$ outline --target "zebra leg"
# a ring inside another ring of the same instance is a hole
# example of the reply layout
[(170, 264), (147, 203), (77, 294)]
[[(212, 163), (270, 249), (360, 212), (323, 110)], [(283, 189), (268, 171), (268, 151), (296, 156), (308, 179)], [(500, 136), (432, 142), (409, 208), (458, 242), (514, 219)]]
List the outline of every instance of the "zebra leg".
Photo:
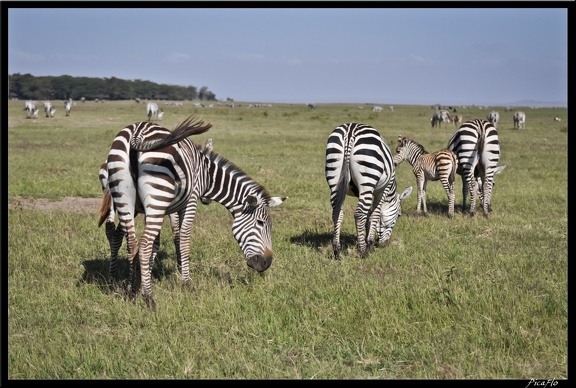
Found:
[(473, 175), (474, 174), (470, 174), (467, 178), (467, 183), (466, 187), (470, 194), (470, 217), (474, 217), (475, 215), (476, 210), (477, 190), (477, 185), (476, 180)]
[(424, 176), (421, 186), (422, 186), (421, 193), (419, 193), (421, 196), (421, 202), (423, 210), (423, 215), (427, 217), (428, 216), (427, 205), (427, 197), (426, 190), (427, 182)]
[(451, 219), (454, 215), (454, 211), (455, 195), (454, 181), (450, 182), (446, 182), (448, 186), (447, 191), (449, 201), (448, 206), (448, 215)]
[(106, 236), (108, 240), (110, 248), (109, 271), (108, 275), (111, 280), (115, 278), (117, 267), (117, 263), (118, 253), (121, 246), (124, 234), (119, 226), (118, 229), (113, 221), (106, 221)]
[[(181, 268), (181, 281), (183, 285), (189, 285), (191, 282), (189, 271), (190, 249), (190, 242), (191, 228), (194, 221), (197, 209), (197, 204), (198, 198), (196, 195), (192, 195), (185, 209), (178, 212), (179, 233), (175, 234), (179, 236), (178, 246), (180, 247), (179, 252), (177, 249), (177, 255), (180, 254)], [(173, 223), (177, 223), (175, 218)]]
[(465, 175), (462, 175), (462, 214), (466, 213), (465, 212), (466, 206), (466, 202), (469, 188), (467, 180)]
[(152, 295), (151, 282), (151, 273), (150, 260), (154, 243), (160, 232), (163, 222), (164, 214), (157, 214), (155, 215), (147, 215), (146, 218), (144, 230), (142, 236), (138, 245), (141, 280), (142, 295), (143, 299), (149, 307), (154, 308), (155, 306), (155, 302)]
[(366, 225), (368, 217), (367, 212), (362, 206), (362, 201), (360, 201), (355, 211), (355, 218), (357, 233), (357, 242), (358, 246), (357, 249), (359, 253), (361, 258), (367, 257), (368, 253), (368, 249), (366, 239)]
[(176, 250), (178, 270), (181, 272), (181, 267), (182, 263), (181, 259), (180, 240), (180, 219), (177, 213), (173, 213), (169, 215), (172, 232), (174, 245)]
[(493, 184), (493, 177), (485, 177), (482, 188), (483, 190), (482, 200), (483, 212), (483, 216), (488, 219), (489, 212), (491, 212), (492, 211), (491, 206), (491, 195)]

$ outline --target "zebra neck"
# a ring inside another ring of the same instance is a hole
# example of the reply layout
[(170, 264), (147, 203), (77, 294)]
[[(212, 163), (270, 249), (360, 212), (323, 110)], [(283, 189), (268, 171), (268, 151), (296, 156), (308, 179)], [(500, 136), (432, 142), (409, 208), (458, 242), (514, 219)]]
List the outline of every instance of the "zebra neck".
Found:
[(425, 152), (422, 152), (418, 150), (413, 152), (408, 155), (407, 159), (412, 166), (414, 166), (414, 165), (423, 154), (425, 154)]
[(212, 154), (208, 157), (209, 161), (206, 186), (207, 188), (202, 196), (219, 203), (226, 207), (231, 213), (235, 213), (238, 209), (242, 209), (249, 195), (260, 196), (266, 197), (267, 195), (263, 187), (258, 183), (253, 180), (239, 168), (219, 155)]

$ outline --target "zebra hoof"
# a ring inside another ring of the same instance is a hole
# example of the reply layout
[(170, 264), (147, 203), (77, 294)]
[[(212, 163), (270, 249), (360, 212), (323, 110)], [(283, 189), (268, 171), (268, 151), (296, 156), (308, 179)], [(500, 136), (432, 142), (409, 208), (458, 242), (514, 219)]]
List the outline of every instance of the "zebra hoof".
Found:
[(147, 295), (143, 295), (143, 299), (145, 302), (148, 308), (152, 309), (150, 310), (155, 310), (156, 306), (156, 303), (153, 298), (151, 294), (145, 294)]

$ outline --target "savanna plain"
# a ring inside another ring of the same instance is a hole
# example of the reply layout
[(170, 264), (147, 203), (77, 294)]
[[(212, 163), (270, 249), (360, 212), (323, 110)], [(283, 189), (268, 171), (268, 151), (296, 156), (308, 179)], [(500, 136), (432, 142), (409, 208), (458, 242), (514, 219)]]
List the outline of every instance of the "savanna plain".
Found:
[[(358, 201), (350, 196), (345, 200), (341, 261), (334, 260), (331, 245), (333, 230), (329, 192), (324, 173), (326, 140), (335, 126), (352, 121), (373, 125), (394, 151), (398, 135), (411, 137), (432, 153), (446, 146), (456, 127), (449, 122), (436, 129), (430, 126), (431, 106), (395, 106), (394, 111), (373, 112), (370, 104), (317, 104), (313, 110), (302, 104), (278, 104), (249, 108), (247, 102), (198, 109), (186, 100), (181, 108), (158, 102), (165, 113), (161, 124), (170, 130), (191, 115), (214, 125), (208, 132), (190, 139), (200, 144), (212, 137), (215, 150), (265, 186), (272, 195), (289, 197), (282, 205), (271, 209), (274, 259), (270, 268), (260, 275), (248, 267), (231, 232), (232, 217), (220, 203), (200, 204), (191, 237), (191, 288), (181, 286), (168, 218), (163, 227), (159, 255), (152, 272), (156, 310), (148, 309), (139, 296), (134, 302), (123, 297), (128, 270), (125, 243), (120, 252), (119, 285), (107, 280), (109, 248), (104, 229), (96, 224), (101, 191), (98, 173), (116, 134), (128, 124), (147, 120), (145, 104), (133, 101), (77, 102), (67, 118), (62, 101), (54, 101), (57, 111), (54, 118), (26, 119), (23, 101), (8, 101), (7, 148), (8, 173), (7, 218), (7, 367), (9, 379), (568, 379), (567, 164), (567, 108), (521, 108), (526, 114), (526, 129), (514, 130), (511, 111), (491, 106), (500, 113), (501, 164), (508, 167), (495, 178), (491, 214), (485, 219), (479, 209), (475, 218), (462, 211), (462, 181), (456, 177), (456, 217), (447, 218), (448, 199), (439, 181), (427, 183), (429, 217), (416, 217), (416, 189), (403, 203), (403, 212), (392, 233), (391, 242), (362, 260), (355, 251), (354, 209)], [(417, 183), (408, 162), (398, 165), (396, 174), (399, 191)], [(472, 106), (457, 109), (464, 119), (485, 118), (489, 111)], [(33, 203), (54, 204), (66, 199), (68, 206), (28, 206)], [(137, 217), (138, 232), (142, 230), (143, 216)], [(74, 206), (87, 201), (91, 206)]]

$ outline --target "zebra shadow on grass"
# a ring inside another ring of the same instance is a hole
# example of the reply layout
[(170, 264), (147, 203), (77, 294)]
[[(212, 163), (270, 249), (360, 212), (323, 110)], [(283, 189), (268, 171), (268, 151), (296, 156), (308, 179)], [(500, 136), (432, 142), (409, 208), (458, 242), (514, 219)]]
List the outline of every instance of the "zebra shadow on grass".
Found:
[[(290, 238), (291, 243), (296, 245), (309, 247), (319, 251), (332, 250), (332, 242), (334, 235), (334, 231), (324, 232), (319, 232), (316, 230), (306, 230), (301, 234)], [(341, 231), (340, 240), (342, 250), (345, 250), (349, 248), (355, 248), (357, 243), (357, 238), (355, 232), (354, 234)]]
[[(78, 280), (78, 286), (85, 284), (92, 284), (97, 286), (103, 293), (110, 294), (125, 293), (128, 285), (129, 265), (127, 258), (119, 255), (117, 262), (116, 273), (113, 281), (108, 277), (109, 267), (109, 259), (100, 259), (86, 260), (83, 262), (84, 270), (81, 279)], [(165, 260), (171, 260), (165, 251), (160, 250), (157, 255), (151, 273), (152, 279), (159, 280), (172, 276), (173, 273), (178, 272), (176, 265), (167, 265)], [(140, 286), (140, 268), (137, 264), (136, 282), (135, 286), (138, 290)]]
[[(427, 206), (428, 214), (431, 215), (444, 216), (448, 217), (448, 203), (441, 200), (427, 200)], [(404, 205), (402, 209), (402, 214), (399, 219), (399, 220), (403, 217), (419, 217), (416, 213), (416, 207), (412, 208), (407, 208)], [(462, 205), (454, 204), (454, 211), (455, 215), (462, 212)], [(424, 217), (423, 208), (420, 217)]]

